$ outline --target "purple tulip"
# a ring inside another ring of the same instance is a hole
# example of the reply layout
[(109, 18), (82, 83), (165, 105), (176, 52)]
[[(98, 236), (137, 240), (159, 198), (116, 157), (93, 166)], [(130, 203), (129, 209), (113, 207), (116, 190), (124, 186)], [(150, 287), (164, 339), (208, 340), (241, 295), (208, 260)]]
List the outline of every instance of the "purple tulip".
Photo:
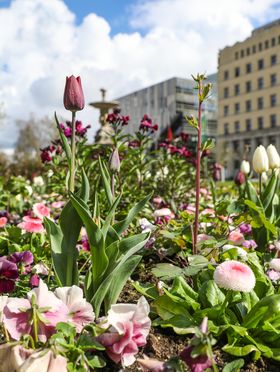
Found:
[(82, 110), (84, 108), (85, 104), (84, 96), (80, 77), (75, 78), (72, 74), (70, 77), (66, 77), (66, 81), (64, 93), (64, 105), (67, 111), (68, 110), (74, 112)]

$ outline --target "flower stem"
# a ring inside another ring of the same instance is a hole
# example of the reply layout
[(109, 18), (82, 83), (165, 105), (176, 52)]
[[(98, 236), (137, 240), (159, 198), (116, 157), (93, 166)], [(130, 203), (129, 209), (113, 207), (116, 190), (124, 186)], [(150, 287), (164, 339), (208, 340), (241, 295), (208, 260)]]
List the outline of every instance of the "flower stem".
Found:
[(199, 215), (200, 192), (200, 179), (201, 157), (201, 152), (202, 130), (202, 125), (201, 121), (202, 117), (202, 102), (201, 98), (202, 90), (202, 83), (200, 79), (198, 83), (199, 95), (198, 120), (198, 129), (197, 127), (198, 133), (197, 147), (196, 168), (196, 194), (195, 215), (194, 229), (193, 240), (193, 254), (197, 254), (197, 237), (198, 233)]
[(71, 159), (70, 178), (70, 187), (69, 185), (70, 192), (72, 192), (73, 194), (75, 187), (75, 158), (76, 150), (75, 131), (75, 121), (76, 113), (74, 110), (72, 113), (71, 133), (71, 154), (72, 152)]
[(259, 194), (261, 197), (262, 187), (262, 174), (259, 174)]
[(32, 311), (33, 329), (34, 338), (36, 345), (38, 342), (38, 326), (37, 317), (36, 300), (35, 295), (33, 294), (31, 299)]

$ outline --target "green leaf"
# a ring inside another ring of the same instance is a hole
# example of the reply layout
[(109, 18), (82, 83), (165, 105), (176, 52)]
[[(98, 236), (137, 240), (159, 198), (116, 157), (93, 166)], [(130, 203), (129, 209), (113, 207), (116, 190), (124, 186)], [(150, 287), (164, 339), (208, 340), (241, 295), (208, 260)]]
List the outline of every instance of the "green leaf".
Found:
[(225, 296), (222, 291), (221, 291), (217, 285), (214, 280), (210, 280), (203, 283), (199, 290), (199, 299), (205, 308), (206, 307), (213, 307), (217, 305), (221, 305), (224, 301), (225, 300)]
[(155, 285), (150, 283), (140, 283), (137, 281), (135, 282), (132, 283), (132, 284), (137, 291), (144, 296), (150, 298), (154, 300), (159, 297), (159, 293)]
[(194, 333), (194, 328), (196, 324), (192, 317), (188, 317), (184, 315), (176, 315), (166, 320), (157, 320), (152, 324), (155, 326), (159, 326), (163, 328), (173, 328), (174, 332), (181, 335), (190, 334)]
[(261, 196), (261, 200), (264, 208), (264, 210), (267, 210), (269, 208), (275, 194), (278, 181), (278, 176), (277, 176), (274, 171), (268, 183)]
[(259, 359), (260, 355), (261, 357), (261, 353), (260, 351), (256, 346), (251, 344), (243, 346), (238, 346), (228, 345), (228, 344), (223, 347), (222, 346), (222, 350), (232, 355), (237, 356), (244, 356), (249, 354), (253, 352), (255, 353), (255, 359)]
[(163, 280), (173, 279), (174, 278), (183, 274), (183, 269), (181, 268), (168, 263), (159, 263), (161, 264), (157, 264), (152, 270), (153, 275), (162, 279)]
[(249, 200), (256, 204), (256, 205), (261, 207), (262, 205), (261, 201), (255, 188), (249, 180), (247, 180), (245, 185), (245, 189), (247, 196)]
[(99, 156), (99, 164), (102, 180), (105, 190), (106, 196), (110, 206), (113, 204), (113, 197), (111, 188), (110, 183), (110, 175), (106, 166)]
[[(51, 245), (51, 251), (53, 264), (55, 273), (60, 285), (63, 286), (70, 286), (74, 284), (78, 284), (78, 277), (77, 260), (78, 252), (76, 246), (82, 225), (82, 221), (78, 214), (73, 206), (70, 200), (64, 207), (61, 213), (59, 221), (59, 225), (47, 218), (43, 219)], [(89, 197), (89, 182), (83, 169), (82, 172), (82, 185), (77, 195), (79, 195), (83, 203), (86, 203)]]
[(130, 224), (136, 216), (136, 215), (140, 213), (143, 208), (144, 208), (146, 204), (150, 199), (152, 195), (152, 193), (150, 194), (144, 198), (133, 207), (130, 210), (127, 215), (125, 219), (119, 222), (118, 222), (113, 226), (115, 230), (119, 235), (125, 230), (129, 227)]
[[(112, 281), (117, 281), (117, 277), (118, 273), (125, 275), (128, 275), (127, 279), (135, 269), (141, 260), (141, 256), (134, 255), (128, 258), (123, 259), (115, 268), (102, 282), (92, 298), (91, 303), (94, 309), (96, 317), (100, 316), (99, 315), (101, 306), (104, 299), (111, 285)], [(109, 302), (109, 298), (107, 301), (107, 307)]]
[(92, 259), (92, 270), (93, 278), (92, 276), (94, 290), (98, 290), (97, 289), (102, 281), (103, 275), (107, 268), (109, 262), (106, 254), (105, 247), (105, 241), (104, 236), (102, 232), (92, 218), (89, 211), (81, 200), (72, 194), (71, 196), (71, 200), (79, 215), (85, 225), (89, 241)]
[(72, 155), (70, 146), (67, 139), (62, 130), (60, 127), (60, 124), (57, 117), (56, 112), (55, 113), (55, 119), (61, 140), (63, 148), (65, 152), (69, 168), (70, 170), (71, 166), (71, 159)]
[(276, 295), (267, 296), (260, 300), (251, 310), (245, 317), (242, 326), (249, 328), (255, 328), (261, 326), (266, 321), (271, 321), (276, 316), (277, 316), (280, 311), (280, 294), (274, 294)]
[(237, 359), (231, 362), (226, 364), (222, 371), (223, 372), (239, 372), (242, 367), (244, 366), (244, 360), (242, 359)]

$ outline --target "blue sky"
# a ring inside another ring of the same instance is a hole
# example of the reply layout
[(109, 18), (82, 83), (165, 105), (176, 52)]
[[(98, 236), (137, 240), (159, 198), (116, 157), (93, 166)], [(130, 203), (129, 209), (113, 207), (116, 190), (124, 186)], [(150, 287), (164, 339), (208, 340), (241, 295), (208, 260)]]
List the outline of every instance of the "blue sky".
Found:
[[(31, 112), (40, 117), (45, 115), (50, 116), (55, 111), (63, 115), (64, 110), (61, 100), (66, 75), (81, 76), (87, 102), (100, 99), (100, 88), (107, 89), (107, 99), (115, 99), (134, 91), (175, 76), (189, 78), (193, 74), (200, 72), (212, 73), (217, 70), (218, 53), (220, 49), (247, 38), (254, 27), (262, 25), (280, 17), (280, 0), (108, 0), (64, 0), (66, 7), (62, 5), (61, 0), (0, 0), (0, 35), (6, 35), (0, 38), (0, 102), (6, 115), (0, 132), (0, 146), (11, 146), (15, 139), (18, 128), (14, 123), (19, 119), (26, 119)], [(88, 106), (78, 115), (85, 124), (91, 123), (95, 130), (98, 126), (98, 112)], [(73, 14), (77, 16), (73, 23)], [(6, 135), (2, 130), (5, 125)], [(15, 6), (9, 7), (12, 1)]]
[[(77, 20), (77, 24), (80, 24), (85, 16), (90, 13), (94, 13), (105, 18), (111, 26), (111, 34), (113, 35), (120, 32), (127, 32), (131, 31), (128, 18), (129, 10), (133, 4), (137, 3), (137, 0), (64, 0), (65, 3), (72, 12), (76, 14)], [(0, 0), (0, 7), (8, 7), (12, 0)]]
[(96, 14), (105, 18), (109, 23), (112, 29), (112, 34), (115, 34), (119, 32), (125, 32), (129, 31), (128, 17), (128, 13), (129, 7), (135, 2), (130, 0), (68, 0), (64, 0), (68, 7), (76, 14), (78, 24), (82, 21), (83, 17), (92, 12), (96, 13)]

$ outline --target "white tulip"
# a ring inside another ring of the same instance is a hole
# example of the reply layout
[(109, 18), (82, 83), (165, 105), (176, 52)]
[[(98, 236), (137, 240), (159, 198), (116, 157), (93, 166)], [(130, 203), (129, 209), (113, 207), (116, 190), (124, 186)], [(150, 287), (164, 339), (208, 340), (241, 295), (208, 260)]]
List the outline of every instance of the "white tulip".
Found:
[(270, 144), (267, 148), (267, 153), (269, 161), (269, 168), (273, 170), (273, 169), (278, 168), (280, 167), (280, 158), (278, 153), (274, 145)]
[(262, 174), (263, 172), (267, 172), (269, 168), (269, 161), (267, 153), (265, 148), (263, 148), (265, 147), (261, 145), (257, 147), (253, 155), (252, 163), (254, 171), (259, 174)]
[(250, 163), (248, 161), (244, 160), (241, 162), (241, 166), (240, 169), (243, 174), (248, 175), (250, 172)]
[(42, 177), (43, 176), (37, 176), (33, 178), (33, 181), (34, 185), (38, 186), (41, 187), (39, 186), (44, 186), (44, 181)]

